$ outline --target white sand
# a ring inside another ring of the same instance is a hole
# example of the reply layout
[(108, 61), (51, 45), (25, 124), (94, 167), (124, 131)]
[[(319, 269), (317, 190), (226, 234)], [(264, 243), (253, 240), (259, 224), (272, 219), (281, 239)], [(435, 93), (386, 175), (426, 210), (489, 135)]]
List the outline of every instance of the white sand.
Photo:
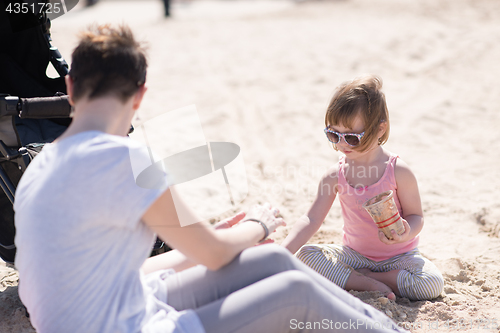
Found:
[[(308, 209), (322, 173), (338, 159), (338, 154), (331, 149), (322, 131), (325, 108), (335, 87), (343, 81), (363, 73), (375, 73), (383, 78), (391, 119), (391, 135), (386, 148), (399, 154), (410, 166), (418, 178), (426, 221), (420, 244), (421, 251), (438, 265), (446, 277), (445, 293), (433, 302), (386, 301), (368, 293), (355, 293), (358, 297), (389, 313), (398, 322), (422, 323), (419, 332), (430, 331), (438, 324), (439, 330), (447, 331), (446, 320), (463, 320), (468, 331), (498, 332), (490, 322), (496, 321), (500, 327), (500, 264), (500, 202), (497, 195), (500, 188), (499, 155), (500, 98), (498, 80), (500, 73), (500, 4), (497, 0), (380, 0), (314, 1), (297, 3), (278, 1), (203, 1), (175, 3), (172, 10), (174, 18), (163, 20), (161, 1), (105, 1), (89, 9), (78, 8), (53, 22), (53, 40), (68, 61), (76, 41), (75, 33), (91, 22), (127, 22), (139, 37), (150, 41), (149, 91), (140, 113), (144, 119), (191, 104), (196, 103), (207, 141), (233, 141), (241, 146), (248, 176), (250, 194), (233, 212), (254, 203), (268, 201), (278, 206), (289, 226)], [(0, 276), (0, 332), (32, 332), (15, 296), (17, 280), (11, 269), (1, 268)], [(335, 203), (321, 230), (310, 242), (340, 242), (342, 224), (339, 205)], [(275, 234), (278, 241), (284, 238), (284, 230)]]

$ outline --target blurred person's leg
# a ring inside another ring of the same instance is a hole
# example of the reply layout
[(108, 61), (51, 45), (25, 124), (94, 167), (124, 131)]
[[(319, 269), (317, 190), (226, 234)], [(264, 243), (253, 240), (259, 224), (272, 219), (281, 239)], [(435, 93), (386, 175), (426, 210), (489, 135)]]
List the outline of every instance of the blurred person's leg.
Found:
[(170, 0), (163, 0), (165, 12), (165, 16), (167, 17), (170, 16)]
[(86, 6), (89, 7), (94, 5), (99, 1), (97, 0), (86, 0)]

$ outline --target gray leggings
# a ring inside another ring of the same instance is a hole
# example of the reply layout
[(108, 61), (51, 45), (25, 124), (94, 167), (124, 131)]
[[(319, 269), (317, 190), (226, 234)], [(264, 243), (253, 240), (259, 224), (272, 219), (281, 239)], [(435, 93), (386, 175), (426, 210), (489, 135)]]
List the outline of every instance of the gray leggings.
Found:
[(262, 245), (245, 250), (229, 264), (217, 271), (211, 271), (203, 266), (197, 266), (170, 276), (166, 279), (168, 294), (167, 303), (178, 310), (194, 309), (201, 321), (207, 333), (223, 333), (227, 332), (250, 333), (310, 332), (324, 331), (375, 332), (404, 331), (382, 313), (362, 302), (311, 269), (294, 257), (285, 249), (276, 245)]

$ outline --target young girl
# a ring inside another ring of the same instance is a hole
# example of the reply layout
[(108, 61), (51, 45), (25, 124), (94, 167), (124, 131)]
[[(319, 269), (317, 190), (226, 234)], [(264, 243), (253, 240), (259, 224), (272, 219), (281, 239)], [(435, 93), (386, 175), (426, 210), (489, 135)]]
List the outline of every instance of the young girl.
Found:
[[(381, 147), (389, 137), (389, 116), (382, 88), (382, 80), (375, 76), (364, 76), (342, 84), (337, 90), (328, 107), (325, 119), (325, 132), (334, 149), (343, 153), (338, 163), (328, 171), (320, 182), (317, 196), (307, 214), (299, 219), (282, 245), (315, 270), (346, 290), (369, 291), (380, 291), (390, 299), (395, 299), (395, 294), (413, 300), (435, 299), (442, 291), (444, 282), (441, 274), (433, 264), (421, 255), (417, 247), (424, 220), (416, 178), (408, 166), (398, 156)], [(362, 205), (368, 199), (387, 190), (394, 191), (394, 198), (405, 227), (405, 232), (399, 235), (392, 231), (392, 240), (387, 238), (377, 227)], [(321, 226), (337, 195), (340, 201), (344, 221), (343, 234), (343, 245), (304, 245)]]

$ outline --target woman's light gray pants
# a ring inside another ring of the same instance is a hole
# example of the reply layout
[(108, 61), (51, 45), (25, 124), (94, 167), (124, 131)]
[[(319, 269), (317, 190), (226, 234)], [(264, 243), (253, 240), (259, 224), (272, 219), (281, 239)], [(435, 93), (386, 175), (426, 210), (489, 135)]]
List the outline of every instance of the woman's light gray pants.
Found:
[(170, 276), (166, 279), (168, 294), (167, 303), (178, 310), (195, 309), (207, 333), (224, 333), (228, 332), (249, 333), (314, 332), (346, 331), (351, 332), (375, 332), (404, 331), (382, 313), (357, 299), (308, 267), (290, 254), (286, 249), (276, 245), (262, 245), (245, 250), (228, 265), (217, 271), (211, 271), (200, 265)]

